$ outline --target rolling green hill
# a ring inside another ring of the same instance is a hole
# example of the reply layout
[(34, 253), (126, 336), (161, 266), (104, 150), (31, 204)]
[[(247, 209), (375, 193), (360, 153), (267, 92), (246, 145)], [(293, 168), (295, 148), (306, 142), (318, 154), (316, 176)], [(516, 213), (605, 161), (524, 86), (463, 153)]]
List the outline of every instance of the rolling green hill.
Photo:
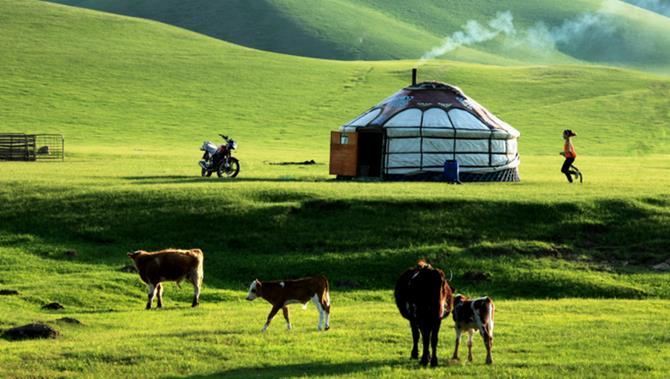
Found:
[[(336, 62), (295, 57), (248, 49), (162, 24), (45, 3), (25, 2), (10, 7), (10, 2), (3, 2), (0, 63), (4, 69), (1, 73), (0, 106), (4, 131), (51, 131), (65, 133), (69, 147), (167, 144), (193, 147), (217, 131), (231, 133), (247, 146), (316, 149), (322, 158), (327, 152), (328, 132), (407, 84), (412, 61), (371, 62)], [(568, 127), (581, 131), (579, 145), (591, 154), (612, 155), (663, 153), (668, 151), (667, 129), (669, 81), (649, 74), (610, 68), (587, 66), (487, 66), (436, 60), (422, 67), (419, 79), (443, 80), (457, 85), (520, 130), (523, 135), (522, 154), (555, 154), (559, 131)], [(25, 21), (31, 17), (43, 20), (39, 25)], [(40, 37), (40, 30), (48, 34), (48, 38)]]
[[(33, 321), (45, 321), (62, 333), (56, 340), (10, 341), (0, 338), (0, 377), (420, 377), (669, 377), (668, 336), (663, 322), (670, 317), (670, 274), (650, 269), (667, 258), (670, 232), (670, 143), (668, 139), (670, 79), (639, 71), (592, 65), (486, 65), (448, 60), (430, 61), (420, 69), (420, 79), (448, 80), (521, 130), (522, 183), (476, 183), (460, 186), (414, 182), (340, 182), (327, 175), (329, 131), (408, 83), (409, 70), (416, 61), (348, 62), (303, 58), (247, 48), (165, 24), (39, 1), (0, 0), (0, 131), (64, 133), (66, 161), (49, 163), (0, 162), (0, 331)], [(399, 272), (422, 257), (453, 273), (452, 283), (461, 294), (495, 296), (497, 312), (493, 367), (484, 366), (481, 341), (475, 340), (475, 363), (449, 361), (453, 340), (450, 320), (444, 320), (439, 348), (440, 368), (422, 371), (409, 358), (410, 330), (393, 305), (391, 288)], [(125, 272), (127, 250), (201, 247), (205, 252), (205, 284), (199, 309), (191, 309), (189, 287), (166, 284), (165, 310), (143, 311), (147, 291), (136, 274)], [(280, 315), (265, 335), (259, 332), (270, 306), (243, 300), (250, 281), (303, 276), (323, 272), (331, 280), (333, 305), (332, 330), (316, 333), (314, 308), (290, 307), (294, 330), (287, 332)], [(238, 140), (242, 171), (235, 181), (198, 177), (199, 144), (226, 131)], [(585, 184), (568, 186), (558, 172), (561, 129), (576, 128), (580, 167), (586, 174)], [(268, 164), (313, 159), (319, 164), (306, 166)], [(59, 311), (43, 310), (41, 306), (55, 300), (66, 307)], [(76, 318), (81, 324), (67, 322), (63, 316)]]
[(311, 57), (352, 60), (417, 59), (433, 48), (442, 44), (444, 38), (461, 29), (468, 20), (474, 20), (485, 26), (499, 12), (509, 11), (514, 19), (515, 31), (513, 35), (501, 35), (487, 42), (461, 47), (447, 54), (446, 58), (462, 61), (501, 64), (530, 63), (568, 63), (576, 60), (605, 63), (668, 72), (670, 44), (670, 18), (618, 0), (582, 0), (563, 3), (547, 0), (530, 2), (517, 0), (467, 2), (434, 0), (419, 1), (339, 0), (320, 1), (272, 0), (251, 1), (232, 0), (204, 1), (146, 0), (138, 1), (56, 0), (62, 3), (165, 22), (234, 43), (264, 50)]

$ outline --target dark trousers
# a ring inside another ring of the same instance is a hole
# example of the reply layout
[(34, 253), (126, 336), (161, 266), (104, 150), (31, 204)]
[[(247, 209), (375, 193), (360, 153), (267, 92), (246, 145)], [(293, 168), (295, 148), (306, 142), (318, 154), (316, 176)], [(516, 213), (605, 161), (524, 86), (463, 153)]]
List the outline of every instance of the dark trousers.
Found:
[(564, 173), (570, 183), (574, 182), (573, 181), (571, 174), (576, 174), (576, 172), (570, 170), (571, 165), (572, 165), (575, 160), (575, 158), (566, 158), (561, 169), (561, 172)]

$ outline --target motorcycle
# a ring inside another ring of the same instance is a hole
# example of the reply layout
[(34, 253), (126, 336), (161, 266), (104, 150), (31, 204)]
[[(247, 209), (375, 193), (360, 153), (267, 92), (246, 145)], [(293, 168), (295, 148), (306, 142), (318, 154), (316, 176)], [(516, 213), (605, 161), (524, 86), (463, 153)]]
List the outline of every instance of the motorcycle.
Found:
[(229, 177), (233, 178), (237, 176), (240, 170), (240, 164), (238, 160), (231, 155), (233, 150), (236, 150), (237, 144), (233, 139), (219, 133), (226, 143), (218, 146), (212, 142), (205, 140), (199, 150), (204, 151), (202, 158), (199, 162), (201, 169), (201, 176), (206, 177), (210, 177), (214, 171), (220, 177)]

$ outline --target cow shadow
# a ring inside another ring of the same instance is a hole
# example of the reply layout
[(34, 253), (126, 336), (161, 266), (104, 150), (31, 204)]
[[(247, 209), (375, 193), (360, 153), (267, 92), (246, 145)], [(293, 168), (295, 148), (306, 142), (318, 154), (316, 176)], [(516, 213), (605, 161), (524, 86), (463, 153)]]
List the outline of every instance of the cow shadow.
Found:
[(270, 366), (259, 366), (235, 368), (205, 375), (197, 375), (189, 377), (202, 379), (213, 378), (284, 378), (300, 376), (307, 377), (354, 374), (363, 372), (380, 367), (402, 367), (407, 366), (408, 362), (403, 362), (396, 360), (382, 360), (378, 361), (356, 362), (331, 363), (319, 362), (302, 363)]

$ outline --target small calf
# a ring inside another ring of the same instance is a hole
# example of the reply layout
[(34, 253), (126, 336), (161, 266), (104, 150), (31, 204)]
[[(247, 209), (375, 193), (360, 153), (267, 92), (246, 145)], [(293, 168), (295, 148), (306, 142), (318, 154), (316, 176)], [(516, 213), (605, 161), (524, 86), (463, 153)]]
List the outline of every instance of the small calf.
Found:
[(482, 337), (487, 351), (486, 364), (492, 364), (492, 357), (491, 353), (493, 341), (494, 315), (495, 309), (492, 299), (488, 297), (484, 297), (472, 300), (460, 294), (455, 296), (454, 300), (453, 317), (456, 335), (455, 348), (452, 359), (458, 360), (458, 350), (462, 332), (465, 331), (468, 333), (468, 361), (472, 362), (472, 340), (474, 331), (478, 331)]
[[(276, 313), (281, 309), (287, 324), (287, 329), (290, 330), (291, 326), (287, 305), (292, 304), (300, 303), (304, 305), (311, 300), (314, 302), (319, 312), (318, 330), (329, 330), (330, 305), (329, 284), (326, 276), (317, 276), (293, 280), (275, 281), (268, 281), (262, 282), (257, 279), (251, 283), (246, 299), (250, 301), (260, 297), (272, 304), (272, 308), (268, 316), (262, 331), (265, 332)], [(325, 329), (323, 326), (325, 318)]]
[(141, 279), (148, 285), (148, 301), (146, 305), (146, 309), (150, 309), (154, 298), (157, 294), (157, 307), (162, 308), (162, 300), (163, 288), (161, 282), (166, 281), (175, 281), (178, 286), (180, 282), (185, 279), (191, 283), (194, 287), (194, 295), (192, 303), (193, 308), (199, 304), (199, 299), (203, 278), (203, 263), (204, 257), (203, 252), (199, 249), (182, 250), (174, 249), (167, 249), (155, 252), (148, 252), (140, 250), (128, 254), (137, 269)]

